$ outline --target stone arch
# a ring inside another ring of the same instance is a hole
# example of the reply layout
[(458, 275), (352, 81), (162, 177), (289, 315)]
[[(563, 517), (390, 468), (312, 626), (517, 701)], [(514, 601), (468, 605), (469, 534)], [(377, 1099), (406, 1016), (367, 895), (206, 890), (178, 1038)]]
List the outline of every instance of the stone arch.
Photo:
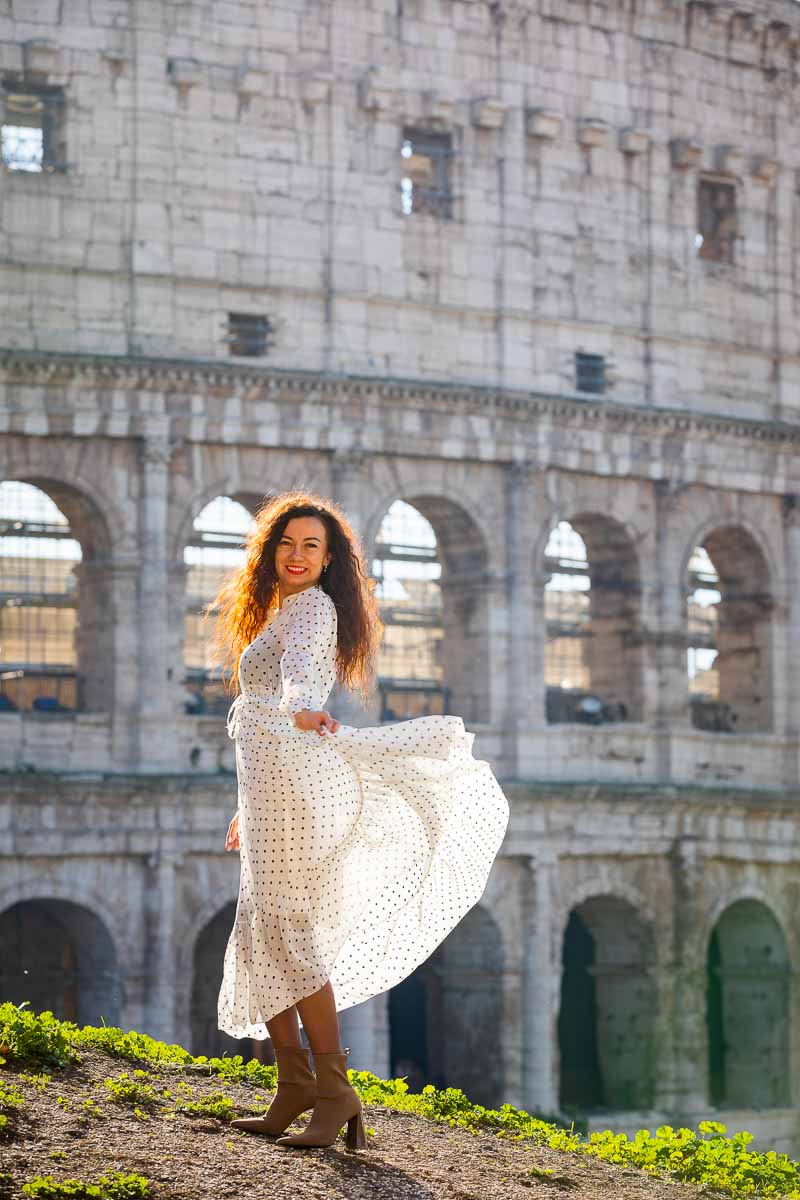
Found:
[[(769, 559), (763, 545), (743, 523), (717, 525), (708, 523), (698, 529), (698, 539), (686, 552), (683, 565), (690, 672), (694, 653), (714, 654), (700, 684), (698, 676), (688, 684), (693, 695), (692, 721), (699, 729), (765, 731), (773, 729), (774, 715), (772, 648), (772, 618), (775, 602)], [(696, 547), (706, 553), (717, 576), (717, 583), (702, 589), (709, 597), (718, 591), (719, 601), (702, 605), (695, 599), (702, 595), (688, 569)]]
[[(186, 1030), (186, 1046), (190, 1040), (194, 960), (195, 948), (201, 933), (219, 913), (237, 902), (238, 890), (238, 875), (229, 888), (222, 879), (205, 875), (202, 886), (203, 894), (213, 895), (212, 899), (199, 906), (178, 932), (177, 940), (176, 1003), (176, 1022), (179, 1030)], [(232, 917), (229, 928), (233, 927)]]
[(563, 936), (561, 994), (558, 1021), (560, 1072), (560, 1105), (567, 1110), (643, 1110), (652, 1107), (655, 1081), (655, 1008), (657, 991), (653, 971), (657, 959), (653, 927), (628, 901), (611, 894), (595, 894), (572, 907)]
[(648, 561), (654, 547), (655, 503), (651, 487), (639, 481), (608, 477), (586, 476), (560, 471), (554, 468), (545, 472), (541, 511), (529, 559), (534, 577), (540, 571), (546, 545), (552, 529), (562, 520), (571, 521), (574, 514), (602, 515), (621, 531), (639, 562)]
[(45, 438), (26, 438), (19, 441), (9, 440), (0, 449), (0, 478), (30, 483), (46, 492), (62, 510), (73, 528), (85, 531), (91, 523), (91, 536), (97, 543), (97, 554), (90, 553), (88, 532), (85, 560), (132, 557), (137, 555), (136, 528), (129, 518), (130, 513), (120, 506), (112, 494), (91, 474), (87, 473), (86, 445), (82, 439), (72, 440), (66, 444), (57, 439)]
[[(371, 555), (381, 522), (394, 501), (401, 500), (416, 506), (415, 498), (428, 497), (461, 512), (474, 530), (474, 535), (483, 547), (486, 555), (488, 568), (492, 569), (497, 565), (491, 557), (492, 531), (486, 519), (486, 514), (469, 494), (449, 481), (445, 492), (434, 481), (430, 482), (418, 477), (384, 490), (372, 506), (371, 514), (365, 523), (363, 541), (369, 555)], [(434, 523), (428, 513), (423, 513), (427, 519)]]
[(769, 578), (780, 587), (784, 586), (784, 569), (776, 548), (772, 544), (766, 529), (752, 519), (749, 515), (737, 513), (733, 516), (715, 506), (713, 511), (705, 515), (702, 520), (685, 524), (681, 533), (682, 551), (682, 574), (685, 575), (688, 562), (695, 546), (702, 545), (709, 536), (717, 530), (730, 529), (738, 529), (747, 534), (757, 548), (765, 563)]
[(123, 961), (119, 949), (128, 945), (128, 931), (121, 918), (121, 914), (108, 904), (108, 896), (91, 888), (79, 877), (65, 881), (61, 879), (42, 879), (34, 874), (15, 881), (0, 892), (0, 912), (18, 903), (39, 899), (44, 895), (51, 899), (76, 904), (93, 912), (103, 914), (102, 920), (110, 935), (118, 960)]
[(191, 1053), (198, 1055), (216, 1056), (241, 1054), (245, 1059), (252, 1058), (254, 1045), (259, 1053), (259, 1057), (264, 1058), (263, 1045), (250, 1039), (234, 1039), (218, 1028), (217, 1001), (222, 980), (225, 951), (235, 918), (237, 900), (229, 900), (212, 915), (199, 930), (192, 944), (191, 993), (190, 1006), (190, 1035)]
[(395, 493), (382, 510), (374, 509), (364, 542), (371, 563), (381, 522), (394, 501), (401, 500), (417, 510), (433, 528), (436, 538), (438, 559), (441, 565), (442, 615), (443, 622), (442, 665), (448, 709), (468, 722), (487, 720), (489, 708), (488, 686), (490, 651), (488, 642), (490, 593), (490, 568), (487, 541), (482, 525), (468, 507), (450, 496), (409, 487), (400, 494)]
[(709, 938), (721, 917), (730, 907), (741, 901), (748, 900), (760, 905), (769, 911), (777, 923), (787, 947), (790, 961), (795, 961), (800, 955), (800, 936), (794, 928), (792, 915), (779, 893), (775, 894), (749, 879), (744, 885), (732, 879), (730, 885), (717, 894), (715, 901), (708, 908), (705, 921), (700, 924), (695, 934), (693, 943), (696, 960), (700, 964), (704, 959)]
[(36, 693), (35, 706), (52, 705), (54, 711), (67, 710), (110, 711), (114, 701), (113, 621), (107, 619), (114, 611), (113, 564), (112, 533), (108, 518), (91, 495), (73, 484), (36, 471), (24, 470), (2, 476), (5, 483), (19, 482), (35, 489), (54, 504), (68, 524), (69, 535), (80, 545), (81, 557), (70, 570), (75, 579), (74, 626), (68, 629), (73, 648), (71, 662), (62, 664), (62, 670), (42, 674), (31, 665), (32, 678), (28, 687), (19, 690), (20, 707), (27, 708), (35, 701), (31, 693)]
[(193, 495), (189, 503), (183, 506), (183, 511), (177, 523), (172, 541), (171, 552), (172, 560), (178, 565), (182, 565), (184, 549), (191, 537), (194, 521), (207, 505), (219, 497), (225, 496), (241, 504), (253, 514), (268, 496), (276, 494), (283, 489), (277, 488), (268, 489), (264, 492), (249, 488), (240, 480), (233, 481), (229, 475), (216, 480)]
[[(562, 520), (580, 537), (586, 549), (585, 575), (590, 579), (583, 614), (579, 618), (573, 602), (560, 613), (557, 592), (551, 592), (544, 606), (547, 640), (580, 640), (584, 681), (566, 695), (559, 679), (546, 681), (548, 721), (578, 720), (596, 724), (612, 720), (641, 720), (644, 700), (643, 690), (642, 581), (637, 545), (628, 526), (615, 517), (579, 508), (573, 514), (559, 519), (543, 537), (538, 576), (543, 590), (558, 574), (545, 554), (550, 535)], [(563, 597), (571, 599), (567, 589)], [(591, 692), (589, 699), (581, 694)]]
[(753, 1108), (781, 1108), (791, 1103), (790, 1051), (790, 1005), (791, 971), (786, 938), (772, 910), (760, 900), (745, 897), (728, 905), (717, 919), (708, 940), (706, 1006), (708, 1053), (709, 1101), (716, 1107)]
[(177, 565), (182, 562), (183, 548), (190, 534), (195, 517), (205, 505), (219, 495), (226, 495), (237, 500), (254, 512), (267, 497), (299, 488), (311, 491), (330, 491), (329, 487), (310, 483), (309, 478), (327, 477), (330, 461), (318, 452), (304, 451), (302, 465), (298, 467), (297, 452), (267, 447), (226, 447), (222, 459), (210, 454), (207, 445), (197, 459), (198, 465), (191, 476), (175, 480), (176, 492), (171, 510), (168, 541), (170, 560)]
[[(503, 1102), (504, 1084), (502, 1054), (498, 1039), (503, 1026), (503, 973), (505, 966), (505, 953), (501, 928), (483, 904), (475, 905), (425, 963), (390, 991), (389, 1000), (391, 1055), (391, 1070), (394, 1075), (407, 1075), (410, 1090), (418, 1090), (427, 1083), (461, 1088), (472, 1101), (494, 1108)], [(494, 1040), (487, 1037), (487, 1029), (496, 1032)]]
[(16, 901), (0, 912), (0, 996), (15, 1003), (28, 1000), (32, 1011), (51, 1010), (58, 1018), (97, 1026), (102, 1020), (111, 1025), (118, 1025), (123, 1000), (121, 979), (115, 945), (105, 922), (92, 910), (82, 904), (45, 894), (34, 898)]

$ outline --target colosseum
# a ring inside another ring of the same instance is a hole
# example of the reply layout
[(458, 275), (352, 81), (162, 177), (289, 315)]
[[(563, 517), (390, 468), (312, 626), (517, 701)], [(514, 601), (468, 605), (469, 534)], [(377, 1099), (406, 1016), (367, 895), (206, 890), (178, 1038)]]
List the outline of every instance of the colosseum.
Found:
[(790, 0), (252, 0), (0, 0), (1, 462), (0, 995), (83, 1022), (123, 1024), (204, 1052), (265, 1054), (265, 1044), (235, 1044), (216, 1029), (216, 996), (239, 883), (237, 858), (223, 849), (237, 788), (226, 696), (209, 658), (203, 607), (240, 557), (253, 512), (265, 496), (298, 485), (336, 498), (359, 530), (387, 625), (371, 709), (337, 689), (330, 709), (354, 725), (443, 712), (461, 715), (510, 799), (512, 821), (483, 897), (434, 955), (398, 988), (341, 1014), (352, 1065), (462, 1087), (470, 1097), (624, 1130), (712, 1117), (755, 1133), (757, 1145), (800, 1153), (800, 82), (800, 6)]

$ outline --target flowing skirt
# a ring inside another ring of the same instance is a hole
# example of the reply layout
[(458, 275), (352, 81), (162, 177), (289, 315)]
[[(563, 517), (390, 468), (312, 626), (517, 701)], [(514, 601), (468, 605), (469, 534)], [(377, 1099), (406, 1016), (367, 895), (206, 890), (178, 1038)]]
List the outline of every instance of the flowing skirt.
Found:
[(428, 716), (377, 727), (359, 728), (342, 724), (334, 735), (298, 730), (291, 717), (240, 695), (232, 709), (228, 731), (235, 737), (239, 793), (240, 887), (234, 925), (226, 948), (218, 1008), (218, 1028), (235, 1037), (266, 1038), (266, 1022), (330, 981), (340, 1011), (393, 987), (424, 962), (481, 897), (508, 824), (508, 803), (488, 763), (472, 756), (473, 735), (456, 716)]

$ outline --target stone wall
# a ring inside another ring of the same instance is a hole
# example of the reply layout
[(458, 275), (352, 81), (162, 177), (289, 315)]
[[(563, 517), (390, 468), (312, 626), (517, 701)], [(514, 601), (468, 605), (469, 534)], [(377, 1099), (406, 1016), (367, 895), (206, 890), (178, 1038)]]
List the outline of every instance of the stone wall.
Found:
[[(26, 172), (6, 173), (0, 198), (6, 304), (1, 318), (7, 343), (19, 348), (224, 359), (227, 313), (265, 313), (277, 331), (269, 358), (278, 366), (574, 391), (574, 351), (606, 355), (615, 401), (753, 417), (792, 416), (798, 405), (798, 142), (796, 67), (800, 18), (792, 1), (733, 3), (520, 0), (496, 5), (477, 0), (333, 4), (328, 0), (293, 0), (271, 5), (151, 2), (128, 7), (109, 0), (64, 9), (53, 0), (41, 0), (0, 13), (0, 70), (7, 79), (34, 77), (65, 89), (66, 170), (43, 180)], [(403, 215), (400, 190), (402, 135), (408, 125), (451, 134), (453, 219)], [(736, 184), (739, 216), (733, 264), (708, 262), (696, 255), (698, 176), (702, 171)]]
[[(47, 926), (69, 946), (74, 1009), (188, 1043), (210, 1029), (208, 972), (239, 884), (237, 863), (222, 847), (236, 798), (233, 752), (221, 718), (187, 716), (181, 704), (185, 547), (202, 506), (224, 494), (252, 509), (268, 493), (302, 485), (342, 503), (370, 554), (388, 506), (403, 498), (432, 522), (443, 567), (446, 677), (455, 703), (510, 796), (512, 823), (480, 907), (410, 985), (425, 1020), (429, 1070), (545, 1113), (583, 1092), (593, 1123), (624, 1128), (717, 1115), (771, 1146), (800, 1152), (798, 965), (800, 432), (797, 60), (800, 12), (789, 0), (731, 3), (433, 0), (221, 4), (5, 2), (0, 4), (0, 77), (7, 87), (37, 82), (64, 89), (66, 171), (0, 174), (2, 341), (0, 356), (0, 479), (33, 482), (57, 502), (81, 546), (77, 647), (86, 709), (71, 716), (0, 712), (0, 937), (6, 947)], [(629, 705), (630, 720), (600, 727), (545, 722), (543, 593), (547, 537), (561, 519), (583, 532), (593, 575), (592, 677), (604, 693)], [(686, 685), (686, 566), (695, 545), (714, 545), (730, 595), (722, 637), (726, 693), (743, 711), (736, 734), (693, 728)], [(400, 146), (410, 124), (452, 134), (452, 220), (402, 211)], [(696, 254), (699, 175), (736, 184), (739, 231), (731, 264)], [(341, 1015), (356, 1065), (387, 1072), (398, 1028), (386, 995)], [(262, 362), (230, 355), (225, 340), (229, 312), (268, 315), (275, 343)], [(606, 355), (608, 395), (576, 392), (575, 352)], [(594, 1037), (581, 1040), (567, 1019), (582, 988)], [(337, 692), (331, 709), (354, 724), (377, 719)], [(741, 602), (740, 578), (762, 600), (755, 615)], [(483, 1021), (492, 1032), (485, 1061), (473, 1032)], [(754, 1010), (770, 1012), (767, 1034), (752, 1022)], [(721, 1056), (725, 1031), (739, 1049)]]

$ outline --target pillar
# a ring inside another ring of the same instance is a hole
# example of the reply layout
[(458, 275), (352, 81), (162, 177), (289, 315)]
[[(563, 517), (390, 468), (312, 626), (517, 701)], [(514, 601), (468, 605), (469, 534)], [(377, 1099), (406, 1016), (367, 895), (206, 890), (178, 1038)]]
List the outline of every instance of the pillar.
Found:
[(138, 673), (139, 646), (137, 602), (137, 582), (140, 570), (139, 562), (133, 559), (97, 563), (87, 560), (72, 568), (78, 580), (79, 614), (76, 642), (78, 670), (82, 681), (81, 707), (87, 711), (109, 713), (111, 720), (111, 767), (123, 771), (135, 766), (138, 754), (137, 717), (140, 689)]
[[(788, 582), (788, 600), (785, 610), (785, 631), (783, 641), (784, 654), (782, 660), (776, 654), (773, 686), (776, 714), (784, 713), (783, 731), (789, 740), (784, 783), (789, 788), (800, 787), (800, 764), (798, 760), (798, 739), (800, 735), (800, 589), (797, 584), (800, 579), (800, 496), (792, 495), (784, 498), (784, 531), (786, 551), (786, 578)], [(776, 733), (780, 734), (781, 728), (776, 724)]]
[(504, 671), (507, 680), (504, 699), (504, 712), (500, 715), (504, 739), (503, 774), (510, 778), (520, 776), (520, 739), (524, 730), (543, 727), (545, 720), (544, 659), (544, 638), (536, 633), (536, 613), (535, 592), (537, 573), (530, 554), (535, 541), (535, 468), (530, 462), (511, 463), (506, 472), (506, 509), (507, 617)]
[(672, 886), (672, 939), (671, 954), (665, 957), (658, 974), (659, 1013), (657, 1019), (656, 1045), (657, 1050), (655, 1109), (675, 1114), (677, 1120), (706, 1108), (708, 1045), (706, 1025), (706, 948), (697, 935), (703, 924), (699, 907), (703, 866), (701, 850), (695, 837), (683, 834), (676, 839), (671, 852)]
[(139, 770), (156, 772), (174, 768), (176, 748), (174, 721), (176, 716), (175, 687), (169, 677), (169, 642), (167, 524), (168, 482), (170, 448), (165, 438), (150, 436), (145, 438), (142, 449), (142, 477), (139, 599)]
[(524, 1021), (523, 1034), (524, 1092), (525, 1108), (532, 1113), (553, 1114), (559, 1107), (558, 1082), (557, 1030), (560, 981), (560, 957), (556, 960), (553, 928), (558, 865), (555, 851), (543, 847), (538, 853), (528, 859), (529, 870), (525, 906), (526, 919), (522, 925), (525, 942), (525, 955), (523, 967)]
[(145, 1010), (147, 1014), (147, 1034), (170, 1043), (176, 1041), (177, 1029), (176, 999), (178, 992), (177, 968), (178, 952), (176, 933), (177, 901), (177, 873), (184, 859), (178, 848), (174, 835), (163, 832), (161, 848), (147, 860), (148, 878), (147, 882), (145, 924), (148, 931), (147, 950), (147, 980), (145, 1000)]
[[(645, 674), (649, 684), (644, 700), (644, 719), (656, 726), (657, 769), (659, 779), (670, 779), (672, 774), (672, 757), (671, 736), (675, 730), (689, 728), (690, 722), (687, 664), (687, 636), (685, 602), (685, 580), (682, 574), (676, 576), (676, 563), (672, 560), (668, 526), (675, 505), (676, 493), (667, 480), (656, 484), (657, 556), (658, 581), (654, 613), (657, 625), (646, 638), (645, 650), (651, 655), (655, 670)], [(656, 690), (654, 695), (650, 689), (654, 682)]]

